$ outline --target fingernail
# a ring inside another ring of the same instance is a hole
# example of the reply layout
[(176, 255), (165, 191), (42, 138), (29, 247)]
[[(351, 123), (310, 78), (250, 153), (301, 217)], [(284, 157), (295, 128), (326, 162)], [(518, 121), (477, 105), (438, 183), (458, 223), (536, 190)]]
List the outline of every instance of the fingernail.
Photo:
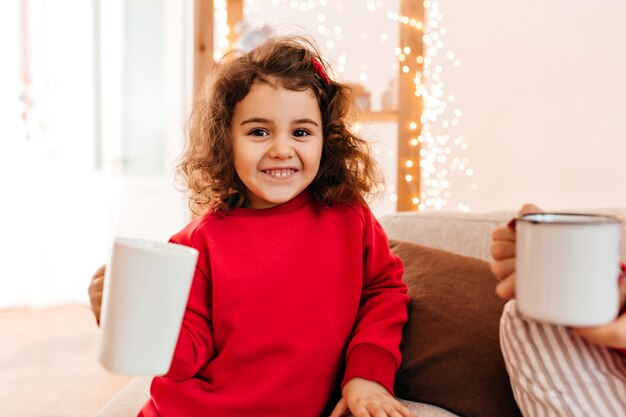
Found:
[(507, 227), (513, 230), (515, 229), (516, 221), (517, 221), (517, 217), (513, 217), (507, 224)]

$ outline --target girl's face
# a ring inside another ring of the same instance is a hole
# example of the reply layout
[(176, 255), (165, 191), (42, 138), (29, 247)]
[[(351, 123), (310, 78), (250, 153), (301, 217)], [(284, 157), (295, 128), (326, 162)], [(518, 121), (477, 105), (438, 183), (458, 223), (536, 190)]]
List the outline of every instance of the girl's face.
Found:
[(234, 167), (239, 177), (247, 189), (250, 203), (248, 207), (260, 209), (272, 207), (289, 201), (308, 187), (316, 176), (319, 169), (322, 151), (323, 137), (322, 119), (317, 99), (311, 90), (294, 91), (265, 83), (255, 83), (248, 94), (235, 106), (231, 130), (233, 143)]

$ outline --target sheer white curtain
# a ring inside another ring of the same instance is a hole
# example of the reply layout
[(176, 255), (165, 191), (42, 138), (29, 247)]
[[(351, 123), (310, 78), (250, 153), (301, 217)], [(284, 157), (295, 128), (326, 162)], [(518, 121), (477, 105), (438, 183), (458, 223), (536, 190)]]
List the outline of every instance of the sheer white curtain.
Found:
[(91, 37), (92, 10), (90, 2), (70, 1), (15, 0), (1, 3), (4, 10), (0, 13), (2, 38), (12, 40), (3, 64), (2, 82), (11, 94), (3, 94), (3, 113), (10, 123), (2, 123), (2, 139), (0, 146), (2, 213), (0, 220), (2, 260), (0, 264), (0, 307), (30, 304), (44, 304), (52, 300), (76, 300), (82, 298), (73, 289), (84, 268), (81, 262), (93, 262), (92, 253), (77, 242), (92, 244), (87, 236), (102, 237), (104, 230), (84, 226), (88, 214), (103, 219), (102, 210), (87, 211), (84, 199), (88, 197), (93, 186), (90, 180), (93, 146), (93, 48)]
[[(0, 307), (35, 306), (87, 301), (86, 288), (92, 271), (106, 260), (112, 236), (122, 235), (164, 240), (184, 224), (188, 217), (183, 197), (174, 189), (171, 166), (182, 145), (183, 126), (190, 99), (190, 34), (191, 2), (131, 0), (96, 1), (70, 0), (7, 0), (0, 3), (0, 37), (3, 43), (3, 64), (0, 68), (0, 111), (2, 115), (0, 147), (0, 233)], [(123, 83), (149, 73), (140, 60), (128, 59), (143, 48), (151, 51), (158, 69), (148, 83), (135, 82), (130, 86)], [(152, 15), (150, 22), (139, 25), (139, 18)], [(157, 98), (150, 92), (156, 85), (161, 93)], [(140, 168), (131, 171), (130, 164)]]

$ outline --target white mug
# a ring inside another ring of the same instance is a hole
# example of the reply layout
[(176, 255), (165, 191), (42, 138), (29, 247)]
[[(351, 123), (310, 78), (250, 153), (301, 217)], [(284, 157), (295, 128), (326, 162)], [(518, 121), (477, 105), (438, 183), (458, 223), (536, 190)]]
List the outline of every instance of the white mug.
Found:
[(521, 314), (536, 320), (562, 325), (582, 327), (602, 325), (615, 319), (619, 311), (620, 235), (621, 223), (618, 219), (608, 216), (564, 213), (537, 213), (522, 215), (516, 222), (516, 292), (517, 308)]
[(181, 245), (126, 238), (115, 238), (113, 245), (110, 261), (106, 267), (101, 315), (102, 338), (100, 345), (100, 362), (108, 369), (117, 373), (131, 375), (163, 375), (169, 370), (178, 338), (198, 255), (197, 250)]

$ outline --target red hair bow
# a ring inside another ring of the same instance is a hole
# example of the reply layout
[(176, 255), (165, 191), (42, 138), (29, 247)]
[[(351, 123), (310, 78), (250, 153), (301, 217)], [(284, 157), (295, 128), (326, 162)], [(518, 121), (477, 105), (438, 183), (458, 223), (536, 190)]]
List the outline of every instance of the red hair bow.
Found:
[(317, 59), (313, 58), (312, 59), (312, 63), (314, 67), (316, 73), (329, 87), (330, 85), (330, 80), (326, 73), (325, 69), (322, 65)]

